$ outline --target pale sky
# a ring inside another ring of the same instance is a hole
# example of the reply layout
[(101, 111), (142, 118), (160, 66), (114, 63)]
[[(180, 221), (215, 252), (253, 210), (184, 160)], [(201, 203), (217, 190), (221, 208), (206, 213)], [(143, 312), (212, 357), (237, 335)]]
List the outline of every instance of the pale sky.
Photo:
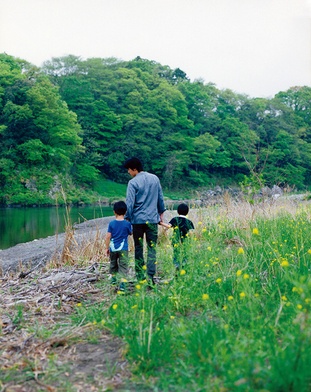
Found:
[(199, 78), (206, 83), (213, 82), (220, 89), (228, 88), (238, 93), (246, 94), (252, 97), (270, 97), (293, 86), (311, 85), (311, 0), (0, 0), (0, 52), (19, 57), (39, 66), (45, 61), (52, 58), (72, 54), (83, 58), (98, 57), (102, 58), (113, 57), (124, 60), (131, 60), (138, 56), (149, 60), (153, 60), (174, 69), (178, 67), (183, 70), (192, 81)]

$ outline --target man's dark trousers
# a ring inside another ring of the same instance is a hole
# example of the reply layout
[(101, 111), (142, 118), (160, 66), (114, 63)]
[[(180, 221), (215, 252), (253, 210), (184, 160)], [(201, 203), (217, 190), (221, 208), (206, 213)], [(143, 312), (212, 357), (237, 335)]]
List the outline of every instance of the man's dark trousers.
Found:
[(144, 258), (144, 237), (145, 235), (147, 246), (147, 278), (152, 279), (156, 272), (156, 248), (158, 236), (158, 224), (143, 223), (145, 224), (133, 224), (133, 236), (135, 248), (135, 269), (136, 275), (138, 280), (143, 280), (145, 277), (144, 269), (143, 266), (145, 265)]

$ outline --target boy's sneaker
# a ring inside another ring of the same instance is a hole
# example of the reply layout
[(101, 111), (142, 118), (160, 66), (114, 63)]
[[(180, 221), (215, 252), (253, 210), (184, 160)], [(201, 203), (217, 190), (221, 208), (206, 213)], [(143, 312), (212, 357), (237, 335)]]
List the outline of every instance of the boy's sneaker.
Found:
[(117, 284), (117, 280), (116, 277), (113, 276), (111, 279), (111, 285), (116, 285)]
[(121, 282), (119, 288), (120, 291), (125, 292), (126, 288), (125, 283), (123, 282)]

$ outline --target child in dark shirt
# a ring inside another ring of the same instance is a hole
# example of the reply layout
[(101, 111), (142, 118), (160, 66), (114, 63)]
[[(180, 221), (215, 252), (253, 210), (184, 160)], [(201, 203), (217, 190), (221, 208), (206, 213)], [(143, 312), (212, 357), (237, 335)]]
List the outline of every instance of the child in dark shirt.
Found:
[[(126, 203), (123, 201), (119, 201), (114, 204), (114, 212), (116, 219), (109, 223), (105, 240), (106, 248), (106, 254), (110, 259), (110, 266), (109, 271), (112, 276), (111, 284), (117, 284), (117, 274), (119, 274), (125, 279), (128, 273), (128, 236), (132, 234), (132, 228), (131, 223), (124, 219), (127, 209)], [(120, 286), (120, 290), (124, 291), (125, 287), (125, 282), (121, 282)]]
[(172, 242), (173, 250), (173, 262), (176, 269), (176, 273), (180, 268), (183, 268), (187, 260), (187, 250), (185, 245), (188, 237), (189, 231), (194, 229), (193, 222), (186, 217), (189, 211), (189, 208), (187, 204), (183, 203), (178, 206), (177, 211), (179, 216), (172, 218), (168, 224), (161, 222), (159, 224), (166, 228), (173, 228)]

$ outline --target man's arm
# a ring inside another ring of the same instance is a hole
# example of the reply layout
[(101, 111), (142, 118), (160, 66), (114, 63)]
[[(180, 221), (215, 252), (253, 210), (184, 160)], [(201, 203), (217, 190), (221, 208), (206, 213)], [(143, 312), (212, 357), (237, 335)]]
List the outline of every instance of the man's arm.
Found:
[(158, 201), (157, 205), (158, 209), (158, 213), (160, 214), (160, 219), (162, 222), (163, 218), (163, 215), (166, 209), (165, 206), (163, 193), (161, 185), (159, 180), (158, 189)]
[(135, 191), (134, 187), (131, 182), (129, 182), (127, 187), (126, 198), (127, 211), (125, 217), (127, 220), (131, 221), (135, 202)]

